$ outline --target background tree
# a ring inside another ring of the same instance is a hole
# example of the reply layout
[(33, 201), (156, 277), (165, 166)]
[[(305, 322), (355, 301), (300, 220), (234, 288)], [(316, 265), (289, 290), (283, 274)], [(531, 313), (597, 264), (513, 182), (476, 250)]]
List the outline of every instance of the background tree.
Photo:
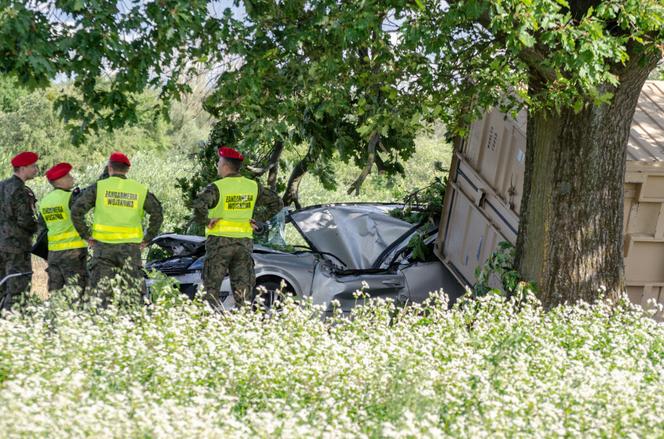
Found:
[(140, 103), (136, 96), (148, 87), (159, 91), (160, 107), (164, 115), (168, 114), (170, 101), (191, 91), (187, 81), (197, 68), (196, 61), (206, 58), (206, 51), (219, 47), (214, 37), (218, 29), (218, 20), (208, 13), (208, 2), (200, 0), (163, 0), (147, 2), (64, 0), (0, 0), (0, 73), (12, 75), (25, 87), (47, 87), (56, 77), (69, 79), (78, 93), (64, 93), (58, 96), (55, 105), (71, 131), (75, 142), (80, 144), (87, 133), (102, 130), (112, 130), (126, 124), (138, 122)]
[(240, 134), (238, 144), (242, 149), (251, 151), (258, 165), (254, 167), (255, 174), (270, 173), (268, 181), (275, 188), (277, 184), (276, 177), (283, 151), (304, 144), (307, 152), (293, 165), (285, 186), (284, 202), (298, 205), (298, 184), (306, 172), (312, 172), (330, 189), (337, 185), (329, 164), (335, 157), (363, 168), (348, 192), (358, 191), (366, 177), (374, 167), (389, 174), (404, 172), (401, 163), (414, 153), (414, 139), (423, 119), (423, 96), (418, 88), (408, 86), (421, 62), (422, 54), (403, 50), (398, 40), (394, 38), (395, 27), (389, 24), (396, 11), (407, 7), (404, 1), (352, 2), (290, 0), (282, 2), (268, 1), (243, 2), (247, 15), (239, 19), (229, 14), (224, 15), (222, 26), (228, 62), (206, 104), (209, 111), (221, 120), (230, 120), (237, 124)]

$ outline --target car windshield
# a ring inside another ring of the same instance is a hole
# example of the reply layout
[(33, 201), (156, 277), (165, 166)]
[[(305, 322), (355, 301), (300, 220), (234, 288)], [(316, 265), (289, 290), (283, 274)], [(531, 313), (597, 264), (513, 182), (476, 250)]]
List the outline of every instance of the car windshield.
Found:
[(304, 249), (310, 249), (309, 245), (300, 232), (292, 223), (289, 218), (289, 208), (284, 208), (267, 222), (269, 226), (267, 233), (254, 235), (255, 244), (262, 246), (282, 251), (291, 252), (300, 251)]

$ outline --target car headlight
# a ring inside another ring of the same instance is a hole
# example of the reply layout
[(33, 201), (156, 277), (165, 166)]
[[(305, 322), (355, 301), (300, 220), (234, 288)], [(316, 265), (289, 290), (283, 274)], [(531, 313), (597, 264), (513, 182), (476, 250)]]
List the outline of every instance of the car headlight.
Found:
[(192, 271), (201, 270), (203, 269), (204, 261), (204, 259), (206, 258), (202, 257), (200, 258), (199, 258), (191, 264), (188, 268), (188, 270)]

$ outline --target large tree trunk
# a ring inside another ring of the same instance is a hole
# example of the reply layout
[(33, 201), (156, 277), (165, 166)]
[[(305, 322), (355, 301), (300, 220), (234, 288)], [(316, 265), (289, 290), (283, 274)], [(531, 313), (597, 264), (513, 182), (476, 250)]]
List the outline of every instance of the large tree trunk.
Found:
[[(547, 111), (530, 111), (528, 117), (527, 147), (523, 199), (520, 216), (521, 220), (516, 247), (516, 266), (523, 277), (536, 283), (542, 301), (546, 307), (579, 300), (594, 301), (606, 290), (613, 298), (624, 289), (623, 248), (623, 194), (627, 143), (632, 119), (641, 89), (656, 61), (644, 63), (633, 62), (620, 72), (620, 85), (605, 89), (615, 94), (609, 105), (594, 105), (590, 102), (579, 114), (570, 109), (563, 109), (559, 112)], [(537, 80), (533, 80), (530, 85), (532, 92), (538, 91)]]

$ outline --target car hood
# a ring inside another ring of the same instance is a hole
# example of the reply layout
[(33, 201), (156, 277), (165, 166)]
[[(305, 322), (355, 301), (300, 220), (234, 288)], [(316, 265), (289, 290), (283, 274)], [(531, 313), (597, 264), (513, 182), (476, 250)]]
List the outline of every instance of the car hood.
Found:
[(296, 211), (290, 213), (290, 217), (313, 249), (333, 254), (346, 264), (346, 269), (370, 269), (379, 256), (393, 243), (404, 235), (413, 231), (413, 225), (405, 221), (390, 216), (388, 211), (402, 206), (394, 204), (339, 204), (331, 205), (315, 206)]
[[(206, 238), (201, 236), (169, 233), (156, 236), (151, 242), (167, 251), (173, 256), (202, 256), (205, 252), (205, 244)], [(254, 252), (265, 253), (284, 253), (259, 244), (254, 245)]]
[(169, 233), (160, 235), (153, 239), (151, 242), (166, 250), (174, 256), (190, 256), (199, 254), (200, 252), (204, 252), (205, 241), (205, 237), (193, 235), (186, 235)]

